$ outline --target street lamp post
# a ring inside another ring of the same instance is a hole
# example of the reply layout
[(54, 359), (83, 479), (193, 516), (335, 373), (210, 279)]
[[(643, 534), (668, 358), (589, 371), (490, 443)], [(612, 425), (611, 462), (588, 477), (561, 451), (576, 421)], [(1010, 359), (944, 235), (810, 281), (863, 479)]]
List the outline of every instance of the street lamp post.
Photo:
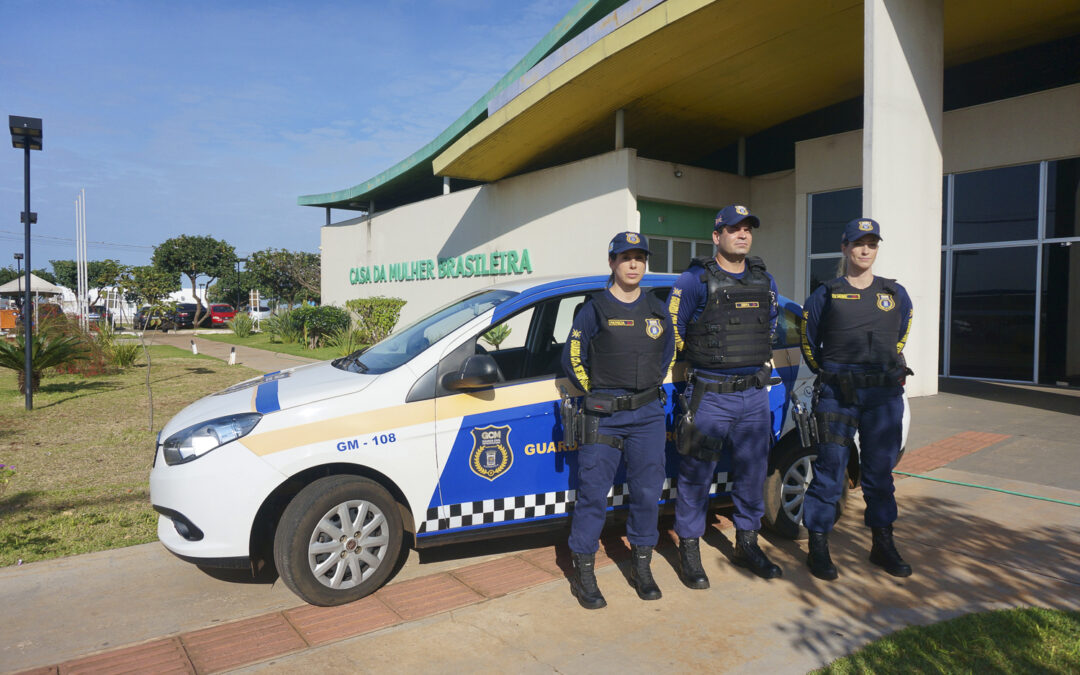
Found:
[(17, 263), (17, 277), (22, 277), (21, 266), (21, 262), (24, 256), (22, 253), (18, 253), (14, 253), (14, 258)]
[(30, 233), (33, 216), (30, 207), (30, 150), (42, 150), (42, 119), (16, 116), (9, 116), (9, 128), (11, 133), (13, 148), (24, 149), (24, 211), (22, 215), (24, 226), (24, 256), (26, 264), (25, 273), (24, 301), (22, 315), (24, 327), (24, 344), (25, 360), (24, 364), (25, 410), (32, 410), (32, 328), (29, 310), (31, 301), (30, 286), (31, 255)]
[(246, 263), (248, 259), (242, 258), (236, 258), (236, 281), (237, 285), (236, 294), (236, 303), (235, 310), (238, 314), (240, 311), (240, 303), (241, 299), (240, 288), (241, 283), (240, 278), (240, 263)]

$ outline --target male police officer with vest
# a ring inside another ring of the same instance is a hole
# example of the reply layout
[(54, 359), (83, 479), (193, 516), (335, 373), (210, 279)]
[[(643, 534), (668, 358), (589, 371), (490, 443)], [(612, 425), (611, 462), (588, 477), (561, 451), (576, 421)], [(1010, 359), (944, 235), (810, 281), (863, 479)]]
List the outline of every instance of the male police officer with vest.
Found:
[(766, 387), (771, 381), (771, 340), (777, 320), (776, 285), (761, 259), (749, 256), (753, 231), (761, 222), (742, 205), (730, 205), (717, 213), (712, 238), (717, 251), (714, 258), (693, 260), (690, 266), (675, 282), (667, 303), (676, 332), (675, 341), (692, 368), (683, 400), (684, 415), (678, 425), (677, 442), (681, 457), (677, 486), (675, 530), (680, 539), (681, 580), (690, 588), (707, 589), (710, 583), (701, 565), (699, 541), (705, 529), (710, 487), (722, 449), (732, 452), (734, 519), (737, 530), (733, 562), (766, 579), (781, 577), (782, 572), (761, 550), (756, 540), (764, 510), (763, 492), (772, 427)]

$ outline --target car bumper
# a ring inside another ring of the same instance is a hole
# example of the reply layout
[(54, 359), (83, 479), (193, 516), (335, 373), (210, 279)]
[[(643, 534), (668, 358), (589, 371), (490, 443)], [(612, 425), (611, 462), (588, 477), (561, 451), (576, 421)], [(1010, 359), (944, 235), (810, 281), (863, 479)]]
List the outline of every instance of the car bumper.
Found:
[(245, 558), (249, 556), (250, 534), (258, 510), (267, 496), (286, 478), (238, 443), (230, 443), (188, 463), (172, 466), (166, 465), (159, 445), (150, 478), (150, 496), (153, 507), (159, 513), (158, 538), (166, 548), (181, 558), (213, 566), (213, 561)]

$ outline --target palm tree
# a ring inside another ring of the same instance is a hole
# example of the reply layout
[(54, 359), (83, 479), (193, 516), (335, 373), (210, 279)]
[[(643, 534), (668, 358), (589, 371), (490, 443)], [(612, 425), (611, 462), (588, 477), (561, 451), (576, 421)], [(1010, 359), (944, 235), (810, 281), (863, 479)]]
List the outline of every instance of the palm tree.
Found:
[[(38, 333), (31, 337), (31, 391), (35, 393), (39, 389), (42, 372), (48, 368), (86, 358), (86, 348), (81, 338), (76, 336), (51, 336)], [(26, 394), (25, 369), (25, 336), (18, 335), (16, 342), (0, 341), (0, 368), (8, 368), (18, 372), (18, 382), (20, 393)]]

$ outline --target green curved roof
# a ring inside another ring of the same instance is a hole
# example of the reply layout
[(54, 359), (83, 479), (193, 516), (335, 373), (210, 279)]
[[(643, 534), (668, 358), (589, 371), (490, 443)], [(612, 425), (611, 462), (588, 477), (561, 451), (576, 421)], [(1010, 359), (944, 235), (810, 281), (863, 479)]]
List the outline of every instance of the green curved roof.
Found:
[(442, 178), (434, 175), (431, 166), (432, 160), (457, 139), (487, 117), (488, 103), (509, 85), (515, 82), (548, 55), (614, 10), (626, 0), (580, 0), (537, 45), (533, 48), (483, 96), (436, 138), (408, 157), (385, 171), (362, 183), (347, 189), (328, 193), (299, 196), (298, 205), (366, 211), (369, 203), (375, 201), (377, 209), (381, 210), (442, 194)]

